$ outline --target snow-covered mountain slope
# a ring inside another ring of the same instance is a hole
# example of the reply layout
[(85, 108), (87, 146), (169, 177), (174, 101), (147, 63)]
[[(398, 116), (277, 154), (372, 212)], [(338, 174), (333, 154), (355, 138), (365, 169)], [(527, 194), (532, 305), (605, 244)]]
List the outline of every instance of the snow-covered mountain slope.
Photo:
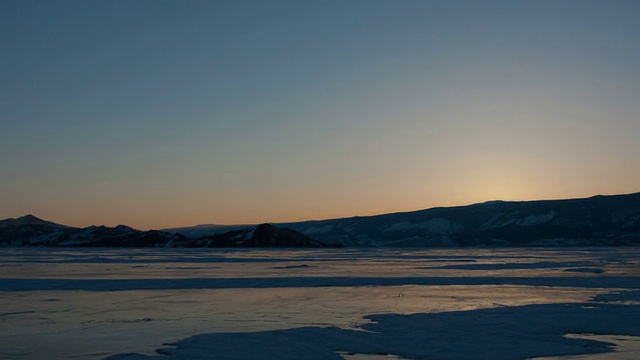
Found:
[(31, 244), (38, 245), (63, 238), (68, 234), (78, 231), (79, 229), (43, 220), (34, 216), (29, 214), (18, 218), (11, 218), (0, 221), (0, 245), (15, 245), (19, 246), (26, 242)]
[(159, 231), (140, 231), (124, 225), (119, 225), (115, 227), (97, 226), (91, 226), (84, 228), (76, 228), (58, 224), (43, 220), (31, 215), (27, 215), (13, 219), (7, 219), (0, 221), (0, 246), (56, 246), (75, 247), (79, 246), (88, 247), (148, 247), (167, 246), (176, 241), (186, 237), (180, 235)]
[(148, 231), (140, 231), (121, 224), (115, 227), (97, 226), (91, 226), (84, 228), (75, 228), (49, 222), (30, 215), (14, 219), (8, 219), (0, 221), (0, 246), (38, 246), (61, 247), (197, 247), (327, 247), (327, 245), (312, 239), (293, 230), (264, 224), (235, 231), (229, 231), (215, 235), (192, 238), (180, 234), (154, 230)]
[[(579, 246), (610, 245), (640, 245), (640, 193), (624, 195), (598, 196), (581, 199), (510, 202), (494, 201), (466, 206), (434, 208), (425, 210), (372, 216), (280, 224), (276, 225), (293, 229), (322, 242), (347, 246), (469, 246), (487, 245), (492, 246)], [(207, 226), (200, 226), (196, 229), (186, 228), (172, 230), (188, 236), (194, 229), (199, 235), (207, 234)], [(224, 228), (217, 226), (211, 229), (212, 233), (220, 232)]]

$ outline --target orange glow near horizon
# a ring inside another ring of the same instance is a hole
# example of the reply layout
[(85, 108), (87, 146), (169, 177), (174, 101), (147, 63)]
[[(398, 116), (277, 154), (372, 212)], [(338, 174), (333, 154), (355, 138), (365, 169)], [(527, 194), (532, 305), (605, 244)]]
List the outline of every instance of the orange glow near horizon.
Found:
[[(203, 210), (199, 212), (193, 207), (193, 213), (186, 211), (172, 214), (168, 211), (160, 211), (151, 213), (147, 211), (143, 214), (138, 214), (133, 211), (121, 212), (115, 218), (109, 214), (99, 215), (90, 212), (98, 209), (87, 209), (81, 213), (76, 214), (71, 211), (63, 215), (41, 211), (32, 214), (46, 220), (71, 226), (80, 227), (95, 225), (115, 226), (121, 224), (143, 230), (187, 227), (204, 224), (229, 225), (234, 225), (268, 223), (283, 223), (310, 220), (321, 220), (359, 216), (369, 216), (400, 212), (406, 212), (438, 207), (462, 206), (496, 200), (515, 201), (550, 200), (588, 197), (600, 194), (607, 195), (614, 195), (619, 193), (591, 193), (585, 194), (577, 193), (565, 196), (517, 196), (507, 188), (496, 188), (487, 189), (485, 194), (474, 197), (465, 197), (468, 201), (462, 200), (463, 192), (459, 197), (453, 196), (443, 196), (440, 202), (420, 203), (412, 203), (403, 207), (396, 204), (387, 204), (391, 206), (369, 207), (356, 204), (348, 205), (341, 208), (324, 208), (303, 209), (291, 213), (287, 213), (288, 208), (272, 209), (272, 211), (263, 207), (256, 207), (245, 209), (236, 208), (231, 211), (207, 213)], [(17, 217), (28, 214), (24, 212), (10, 217)], [(632, 190), (624, 193), (632, 193)]]

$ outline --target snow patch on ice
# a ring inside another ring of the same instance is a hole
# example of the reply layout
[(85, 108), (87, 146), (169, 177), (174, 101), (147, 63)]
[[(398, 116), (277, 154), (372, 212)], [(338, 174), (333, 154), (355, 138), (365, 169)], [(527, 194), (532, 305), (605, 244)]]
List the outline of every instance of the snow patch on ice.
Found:
[[(488, 309), (410, 315), (386, 314), (365, 316), (373, 322), (362, 325), (360, 330), (343, 329), (336, 327), (305, 327), (282, 330), (239, 333), (216, 333), (196, 335), (173, 344), (174, 348), (160, 349), (159, 354), (169, 355), (172, 360), (209, 359), (213, 353), (216, 359), (342, 359), (339, 353), (370, 354), (379, 355), (388, 354), (410, 359), (442, 358), (449, 359), (521, 359), (539, 357), (613, 352), (612, 343), (565, 336), (569, 327), (575, 333), (610, 333), (635, 336), (640, 335), (640, 330), (633, 321), (629, 321), (629, 314), (639, 314), (640, 306), (604, 304), (596, 308), (574, 304), (552, 304), (544, 305), (510, 306)], [(167, 359), (163, 356), (148, 356), (137, 354), (125, 354), (108, 358), (112, 360), (138, 360)]]
[(605, 302), (616, 302), (635, 303), (640, 304), (640, 290), (630, 290), (628, 291), (620, 291), (612, 293), (596, 295), (593, 299), (594, 301)]

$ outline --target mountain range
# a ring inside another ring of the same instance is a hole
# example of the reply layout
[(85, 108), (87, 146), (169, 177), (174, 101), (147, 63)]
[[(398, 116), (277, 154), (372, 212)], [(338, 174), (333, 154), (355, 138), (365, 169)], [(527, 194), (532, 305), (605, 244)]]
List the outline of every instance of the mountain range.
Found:
[(623, 195), (596, 196), (582, 199), (526, 201), (494, 201), (458, 207), (442, 207), (416, 211), (371, 216), (277, 224), (245, 225), (200, 225), (192, 227), (142, 231), (121, 224), (115, 227), (95, 226), (76, 228), (54, 223), (29, 215), (0, 221), (0, 246), (102, 247), (330, 247), (346, 247), (509, 246), (599, 246), (640, 245), (640, 193)]
[[(376, 246), (414, 247), (433, 246), (595, 246), (640, 245), (640, 193), (622, 195), (600, 195), (588, 198), (556, 200), (520, 201), (493, 201), (465, 206), (432, 208), (424, 210), (370, 216), (314, 221), (274, 224), (292, 229), (321, 242), (349, 247)], [(250, 226), (199, 225), (195, 227), (170, 229), (164, 231), (191, 236), (202, 236), (221, 233), (231, 230), (239, 230)]]
[(145, 231), (137, 230), (127, 226), (119, 225), (115, 227), (97, 226), (91, 226), (84, 228), (71, 227), (43, 220), (32, 215), (27, 215), (14, 219), (7, 219), (0, 221), (0, 246), (33, 246), (56, 247), (179, 247), (187, 248), (204, 247), (328, 247), (329, 245), (316, 241), (293, 230), (267, 224), (263, 224), (236, 231), (229, 231), (219, 234), (198, 237), (194, 238), (175, 233), (155, 230)]

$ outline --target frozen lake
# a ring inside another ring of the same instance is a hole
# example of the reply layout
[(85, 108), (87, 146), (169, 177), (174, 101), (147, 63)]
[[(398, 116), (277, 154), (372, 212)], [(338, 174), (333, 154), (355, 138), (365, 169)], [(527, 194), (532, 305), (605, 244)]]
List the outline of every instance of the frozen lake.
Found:
[(103, 359), (120, 353), (119, 359), (401, 359), (521, 359), (525, 358), (604, 359), (639, 359), (640, 351), (640, 248), (486, 249), (366, 249), (279, 250), (69, 249), (0, 248), (0, 359)]

